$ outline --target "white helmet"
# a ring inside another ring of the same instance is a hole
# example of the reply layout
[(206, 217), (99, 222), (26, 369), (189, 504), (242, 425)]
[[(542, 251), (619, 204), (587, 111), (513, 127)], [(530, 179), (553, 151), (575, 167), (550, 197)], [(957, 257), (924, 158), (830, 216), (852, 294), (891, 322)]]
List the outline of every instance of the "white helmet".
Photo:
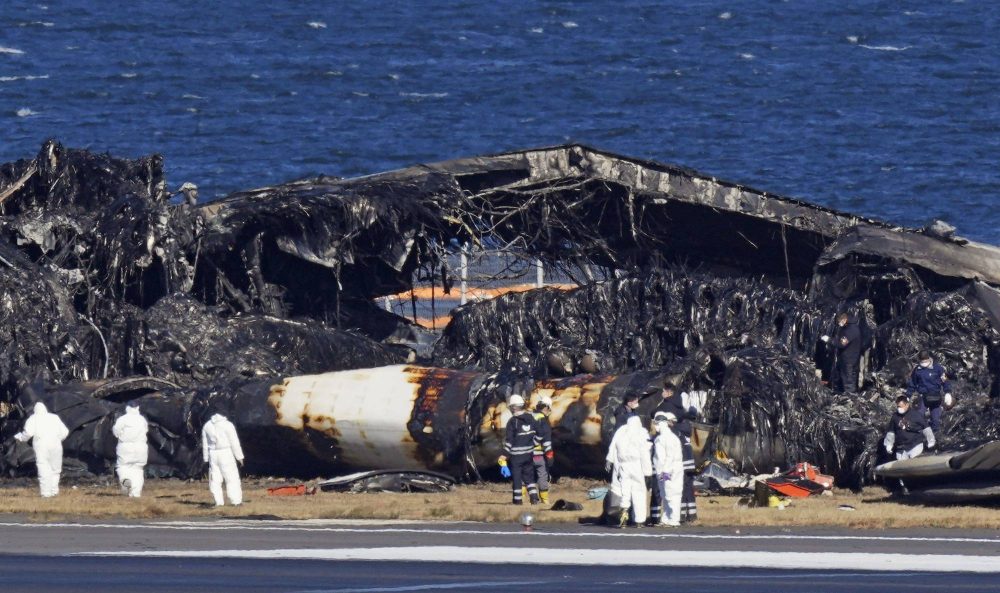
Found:
[(513, 407), (524, 407), (525, 403), (524, 399), (521, 395), (515, 394), (510, 397), (508, 402), (508, 406)]
[(677, 418), (676, 415), (670, 412), (661, 412), (656, 413), (654, 417), (654, 422), (677, 422)]

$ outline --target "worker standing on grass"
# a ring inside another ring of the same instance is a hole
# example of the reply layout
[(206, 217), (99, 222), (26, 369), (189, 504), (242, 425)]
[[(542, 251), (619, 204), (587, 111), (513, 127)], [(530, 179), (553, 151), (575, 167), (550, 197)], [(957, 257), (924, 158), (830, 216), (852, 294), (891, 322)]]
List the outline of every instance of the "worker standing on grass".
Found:
[(935, 444), (935, 435), (927, 424), (922, 408), (911, 406), (910, 397), (902, 393), (896, 399), (897, 408), (886, 429), (883, 445), (889, 454), (895, 453), (896, 460), (913, 459), (923, 452), (925, 439), (928, 446), (933, 448)]
[(548, 418), (552, 411), (552, 402), (549, 397), (543, 396), (539, 400), (532, 415), (537, 424), (539, 438), (536, 442), (533, 453), (533, 463), (540, 499), (543, 504), (549, 504), (549, 484), (551, 473), (551, 469), (554, 459), (554, 452), (552, 446), (552, 434), (551, 425)]
[(677, 420), (674, 430), (680, 440), (682, 446), (684, 475), (681, 508), (681, 522), (694, 522), (697, 518), (697, 504), (694, 493), (694, 475), (696, 470), (691, 443), (692, 426), (690, 421), (697, 416), (695, 410), (685, 403), (685, 394), (676, 392), (674, 384), (668, 380), (664, 380), (662, 392), (662, 400), (655, 410), (654, 415), (659, 412), (670, 413), (674, 414)]
[(678, 418), (671, 412), (658, 412), (654, 417), (654, 426), (657, 433), (653, 448), (653, 462), (654, 474), (664, 507), (664, 513), (658, 524), (664, 526), (675, 527), (680, 525), (682, 496), (684, 479), (683, 454), (680, 440), (674, 431)]
[(112, 429), (112, 433), (118, 440), (116, 451), (117, 458), (116, 471), (123, 490), (129, 497), (140, 498), (144, 482), (144, 469), (148, 459), (148, 445), (147, 441), (148, 425), (147, 421), (140, 412), (137, 402), (130, 402), (126, 408), (126, 413), (117, 419)]
[[(629, 418), (636, 417), (641, 395), (639, 392), (630, 392), (625, 395), (621, 404), (615, 408), (609, 438), (610, 441), (618, 430), (625, 426)], [(605, 496), (604, 501), (604, 505), (600, 521), (603, 524), (609, 524), (612, 516), (618, 504), (618, 500), (613, 500), (611, 496)], [(608, 463), (605, 470), (613, 477), (614, 473), (614, 469), (613, 464)], [(632, 519), (634, 523), (634, 511)]]
[(610, 491), (621, 499), (620, 507), (621, 515), (619, 527), (623, 527), (628, 521), (630, 508), (634, 513), (634, 527), (641, 527), (646, 519), (647, 478), (653, 474), (648, 431), (644, 428), (639, 417), (634, 416), (629, 418), (624, 427), (619, 428), (614, 435), (606, 459), (607, 467), (613, 467), (613, 474)]
[(23, 430), (15, 435), (15, 439), (21, 442), (32, 441), (41, 496), (46, 498), (57, 496), (59, 489), (59, 482), (61, 474), (63, 453), (62, 443), (68, 436), (69, 430), (57, 415), (49, 412), (43, 403), (37, 402), (34, 407), (32, 415), (26, 420)]
[[(681, 398), (676, 392), (675, 384), (665, 380), (660, 394), (662, 398), (653, 412), (650, 424), (655, 428), (655, 415), (661, 413), (671, 413), (678, 417), (685, 417), (684, 409)], [(650, 516), (647, 524), (652, 526), (660, 524), (662, 516), (663, 503), (659, 486), (656, 481), (655, 476), (651, 476), (647, 486), (650, 493)]]
[(204, 426), (202, 432), (203, 460), (209, 464), (209, 488), (217, 507), (224, 505), (223, 488), (224, 483), (230, 503), (238, 507), (242, 502), (242, 492), (239, 471), (237, 464), (242, 465), (244, 461), (244, 456), (235, 427), (222, 413), (215, 413)]
[(931, 353), (926, 350), (921, 350), (918, 355), (919, 362), (911, 373), (908, 390), (910, 394), (916, 393), (920, 395), (920, 408), (922, 412), (928, 414), (930, 419), (930, 428), (936, 433), (940, 430), (942, 406), (949, 408), (954, 404), (949, 381), (944, 368), (933, 360)]
[(538, 429), (538, 425), (533, 416), (525, 412), (525, 402), (522, 396), (515, 394), (510, 397), (508, 405), (513, 415), (507, 423), (503, 452), (499, 459), (503, 477), (512, 477), (513, 505), (523, 505), (522, 486), (526, 487), (530, 502), (533, 506), (539, 502), (538, 486), (535, 480), (535, 469), (533, 458), (535, 446), (541, 442)]

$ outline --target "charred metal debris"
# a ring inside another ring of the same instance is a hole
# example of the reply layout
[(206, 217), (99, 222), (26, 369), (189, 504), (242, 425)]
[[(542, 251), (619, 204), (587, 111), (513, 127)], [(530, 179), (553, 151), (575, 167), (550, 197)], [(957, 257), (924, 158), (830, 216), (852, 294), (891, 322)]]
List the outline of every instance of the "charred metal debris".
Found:
[[(246, 437), (250, 472), (308, 476), (352, 469), (432, 469), (470, 478), (490, 469), (509, 393), (557, 394), (554, 424), (559, 473), (599, 474), (614, 408), (628, 390), (641, 390), (650, 410), (663, 377), (706, 395), (699, 420), (702, 458), (721, 450), (748, 472), (808, 460), (852, 487), (872, 479), (882, 429), (919, 349), (930, 348), (955, 379), (957, 406), (945, 415), (941, 446), (964, 450), (1000, 437), (996, 397), (1000, 392), (1000, 250), (959, 238), (941, 224), (912, 230), (774, 195), (681, 168), (571, 145), (448, 161), (353, 179), (319, 177), (233, 194), (211, 203), (191, 204), (168, 189), (160, 156), (128, 160), (71, 149), (50, 140), (34, 158), (0, 166), (0, 469), (11, 476), (31, 471), (31, 450), (11, 439), (32, 403), (42, 400), (72, 428), (65, 448), (68, 466), (90, 474), (110, 471), (115, 453), (109, 426), (126, 401), (139, 398), (152, 426), (150, 472), (160, 476), (200, 473), (197, 434), (209, 410), (222, 408)], [(565, 271), (579, 286), (571, 290), (541, 289), (464, 305), (439, 336), (377, 306), (377, 299), (428, 282), (447, 294), (457, 279), (445, 256), (461, 245), (503, 247)], [(826, 385), (834, 359), (820, 336), (833, 333), (839, 311), (855, 316), (869, 342), (862, 364), (863, 393), (838, 396)]]

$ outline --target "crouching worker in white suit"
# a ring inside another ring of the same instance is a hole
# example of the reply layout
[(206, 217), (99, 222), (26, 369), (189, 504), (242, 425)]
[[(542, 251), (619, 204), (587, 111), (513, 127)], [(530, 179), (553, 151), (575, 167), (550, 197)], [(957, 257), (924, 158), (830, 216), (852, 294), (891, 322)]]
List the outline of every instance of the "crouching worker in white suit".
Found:
[(226, 493), (232, 505), (242, 504), (242, 491), (237, 463), (243, 464), (244, 457), (235, 426), (220, 413), (215, 413), (203, 427), (202, 436), (203, 458), (209, 465), (209, 487), (217, 506), (224, 506), (223, 491), (223, 483), (225, 483)]
[(26, 420), (23, 430), (14, 437), (19, 441), (24, 442), (32, 440), (40, 489), (41, 497), (52, 497), (58, 494), (63, 454), (62, 441), (66, 439), (69, 433), (68, 429), (57, 415), (49, 412), (44, 404), (40, 402), (35, 404), (33, 414)]
[(614, 434), (606, 460), (609, 465), (613, 465), (614, 472), (610, 490), (621, 498), (621, 527), (627, 522), (629, 508), (634, 509), (634, 520), (639, 527), (645, 522), (647, 513), (647, 499), (646, 476), (652, 475), (652, 467), (648, 432), (643, 426), (639, 417), (633, 416)]
[(681, 507), (684, 477), (682, 442), (673, 430), (678, 418), (673, 413), (667, 412), (658, 412), (654, 417), (654, 423), (657, 433), (653, 448), (653, 465), (654, 471), (660, 491), (661, 499), (664, 503), (664, 512), (661, 518), (660, 525), (675, 527), (680, 525)]
[(146, 419), (140, 414), (137, 402), (131, 402), (126, 408), (126, 413), (117, 419), (113, 427), (112, 431), (118, 442), (116, 450), (117, 458), (116, 471), (123, 490), (129, 497), (140, 497), (144, 482), (144, 469), (148, 459), (148, 445), (147, 441), (148, 425)]

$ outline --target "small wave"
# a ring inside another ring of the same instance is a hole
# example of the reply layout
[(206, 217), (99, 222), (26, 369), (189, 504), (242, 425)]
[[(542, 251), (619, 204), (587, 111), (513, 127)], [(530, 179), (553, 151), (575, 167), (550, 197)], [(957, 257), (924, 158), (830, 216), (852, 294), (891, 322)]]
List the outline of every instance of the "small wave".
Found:
[(9, 82), (23, 80), (27, 81), (43, 79), (48, 79), (50, 75), (26, 75), (24, 76), (0, 76), (0, 82)]
[(408, 97), (421, 98), (444, 98), (449, 96), (448, 92), (425, 93), (413, 92), (401, 92), (400, 96)]
[(357, 91), (353, 91), (352, 94), (353, 95), (360, 97), (366, 97), (370, 96), (370, 93), (363, 92)]
[(121, 76), (119, 77), (128, 79), (135, 78), (139, 75), (135, 72), (126, 72), (119, 75)]
[(325, 22), (317, 21), (311, 21), (307, 23), (308, 26), (314, 29), (325, 29), (327, 28), (327, 24)]
[(544, 33), (544, 28), (540, 27), (535, 27), (530, 29), (530, 33), (540, 34)]
[(334, 77), (338, 77), (343, 75), (343, 72), (338, 70), (332, 70), (330, 71), (326, 71), (324, 74), (327, 76)]
[(718, 17), (721, 20), (727, 20), (731, 19), (733, 15), (731, 12), (727, 11), (719, 14)]
[(23, 22), (19, 23), (19, 27), (39, 26), (44, 27), (54, 27), (54, 22), (38, 21), (32, 21), (30, 22)]
[(15, 112), (18, 117), (28, 117), (33, 115), (37, 115), (37, 113), (29, 108), (20, 108)]
[(203, 97), (198, 95), (192, 94), (183, 94), (182, 97), (184, 99), (198, 100), (202, 100), (205, 98)]
[(24, 51), (15, 48), (0, 46), (0, 54), (21, 55), (25, 53)]
[(579, 26), (576, 22), (572, 21), (565, 21), (561, 23), (564, 28), (576, 28)]
[(740, 56), (743, 59), (747, 60), (751, 60), (755, 59), (755, 55), (751, 53), (741, 53)]
[(393, 80), (398, 80), (400, 79), (400, 75), (395, 73), (392, 73), (388, 74), (388, 77)]
[(847, 41), (852, 44), (857, 44), (859, 41), (859, 37), (855, 35), (851, 35), (846, 37)]
[(888, 45), (875, 46), (863, 44), (861, 44), (858, 46), (869, 50), (882, 51), (905, 51), (912, 48), (912, 46), (904, 46), (900, 47)]

